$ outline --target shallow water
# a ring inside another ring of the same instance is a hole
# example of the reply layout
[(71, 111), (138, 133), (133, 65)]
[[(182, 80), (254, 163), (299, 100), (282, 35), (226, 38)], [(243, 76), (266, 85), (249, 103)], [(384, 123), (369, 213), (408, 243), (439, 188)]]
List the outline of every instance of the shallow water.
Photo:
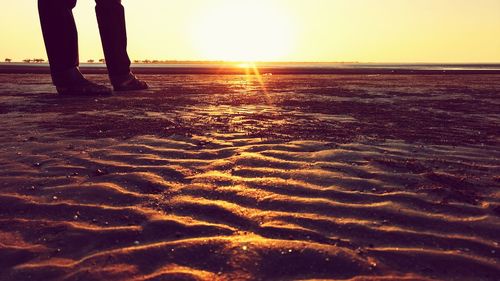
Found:
[[(407, 74), (413, 73), (432, 74), (443, 72), (450, 73), (456, 72), (481, 74), (480, 73), (500, 74), (500, 64), (496, 63), (456, 64), (422, 63), (272, 63), (260, 62), (247, 64), (251, 67), (248, 71), (252, 72), (251, 66), (254, 65), (264, 73), (272, 73), (315, 74), (322, 73), (331, 74), (356, 73), (361, 74), (365, 73), (378, 74), (398, 73)], [(216, 73), (222, 69), (228, 73), (240, 72), (244, 73), (245, 69), (240, 67), (240, 63), (218, 63), (214, 62), (198, 63), (161, 63), (147, 64), (143, 63), (131, 64), (135, 73), (155, 74), (168, 73), (172, 74), (201, 73)], [(48, 63), (0, 63), (0, 73), (7, 73), (12, 70), (15, 73), (20, 73), (33, 71), (36, 72), (44, 71), (48, 73)], [(80, 66), (83, 72), (98, 74), (106, 69), (105, 64), (95, 63), (82, 63)]]

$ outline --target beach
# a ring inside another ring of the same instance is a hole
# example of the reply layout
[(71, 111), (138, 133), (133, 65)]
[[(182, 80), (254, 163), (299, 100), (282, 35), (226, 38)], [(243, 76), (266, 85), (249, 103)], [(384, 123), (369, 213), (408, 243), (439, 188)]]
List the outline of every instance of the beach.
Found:
[[(500, 270), (500, 74), (438, 74), (426, 75), (371, 73), (345, 75), (327, 74), (271, 75), (270, 71), (261, 75), (144, 74), (140, 76), (152, 86), (148, 91), (115, 94), (109, 97), (83, 98), (57, 96), (47, 73), (0, 74), (0, 280), (358, 280), (499, 280)], [(93, 81), (108, 83), (106, 74), (89, 74)]]

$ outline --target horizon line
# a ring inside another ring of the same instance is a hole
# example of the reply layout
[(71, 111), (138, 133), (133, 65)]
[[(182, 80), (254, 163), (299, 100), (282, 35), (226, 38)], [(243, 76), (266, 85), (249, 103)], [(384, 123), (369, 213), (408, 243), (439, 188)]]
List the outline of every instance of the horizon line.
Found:
[[(293, 63), (252, 64), (239, 65), (234, 63), (192, 63), (146, 64), (145, 63), (132, 65), (132, 71), (137, 74), (233, 74), (240, 75), (249, 74), (264, 75), (297, 74), (318, 75), (341, 74), (356, 74), (360, 75), (377, 74), (408, 74), (412, 75), (417, 74), (432, 74), (437, 75), (460, 74), (500, 74), (500, 64), (397, 64), (369, 64), (365, 63), (353, 64), (341, 64), (315, 63), (303, 64)], [(48, 63), (0, 63), (0, 73), (7, 74), (23, 73), (42, 74), (50, 74), (50, 67)], [(101, 63), (95, 63), (91, 64), (82, 64), (80, 68), (83, 74), (106, 74), (107, 70), (105, 65)]]
[[(252, 64), (389, 64), (396, 65), (400, 64), (402, 65), (421, 64), (444, 65), (495, 65), (500, 64), (500, 61), (479, 62), (477, 61), (396, 61), (398, 62), (390, 61), (298, 61), (248, 61), (240, 60), (242, 61), (230, 60), (177, 60), (173, 59), (171, 60), (145, 59), (143, 60), (131, 60), (131, 64), (198, 64), (241, 64), (245, 63)], [(25, 63), (34, 64), (49, 64), (48, 60), (44, 58), (32, 58), (28, 60), (35, 60), (40, 59), (44, 61), (39, 62), (20, 60), (16, 60), (6, 61), (7, 59), (0, 61), (1, 64), (15, 64), (20, 63), (27, 64)], [(106, 63), (96, 60), (88, 60), (86, 61), (80, 61), (79, 64), (92, 64), (97, 65)]]

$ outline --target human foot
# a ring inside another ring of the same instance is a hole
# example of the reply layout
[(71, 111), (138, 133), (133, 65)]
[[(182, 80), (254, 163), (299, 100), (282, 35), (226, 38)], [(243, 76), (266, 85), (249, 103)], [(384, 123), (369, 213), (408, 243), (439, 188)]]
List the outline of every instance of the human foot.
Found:
[(85, 79), (84, 79), (77, 82), (70, 84), (66, 86), (57, 86), (57, 91), (60, 95), (69, 96), (100, 96), (111, 95), (112, 93), (111, 89), (102, 85), (97, 84)]
[(136, 76), (131, 73), (126, 77), (127, 78), (117, 81), (114, 79), (112, 79), (116, 81), (113, 81), (113, 86), (115, 91), (131, 91), (144, 90), (149, 88), (148, 84), (146, 82), (139, 80)]

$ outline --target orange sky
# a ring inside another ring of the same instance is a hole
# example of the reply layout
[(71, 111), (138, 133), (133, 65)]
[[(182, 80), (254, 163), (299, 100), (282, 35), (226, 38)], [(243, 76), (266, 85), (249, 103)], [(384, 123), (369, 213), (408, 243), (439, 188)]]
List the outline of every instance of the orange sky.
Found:
[[(407, 62), (500, 62), (500, 0), (280, 0), (153, 0), (141, 1), (123, 0), (127, 11), (129, 35), (129, 52), (132, 59), (223, 60), (318, 61)], [(29, 57), (46, 57), (43, 45), (36, 8), (36, 1), (1, 1), (0, 34), (2, 41), (0, 45), (0, 55), (18, 60)], [(75, 12), (80, 32), (81, 60), (100, 59), (102, 55), (92, 1), (79, 1)]]

